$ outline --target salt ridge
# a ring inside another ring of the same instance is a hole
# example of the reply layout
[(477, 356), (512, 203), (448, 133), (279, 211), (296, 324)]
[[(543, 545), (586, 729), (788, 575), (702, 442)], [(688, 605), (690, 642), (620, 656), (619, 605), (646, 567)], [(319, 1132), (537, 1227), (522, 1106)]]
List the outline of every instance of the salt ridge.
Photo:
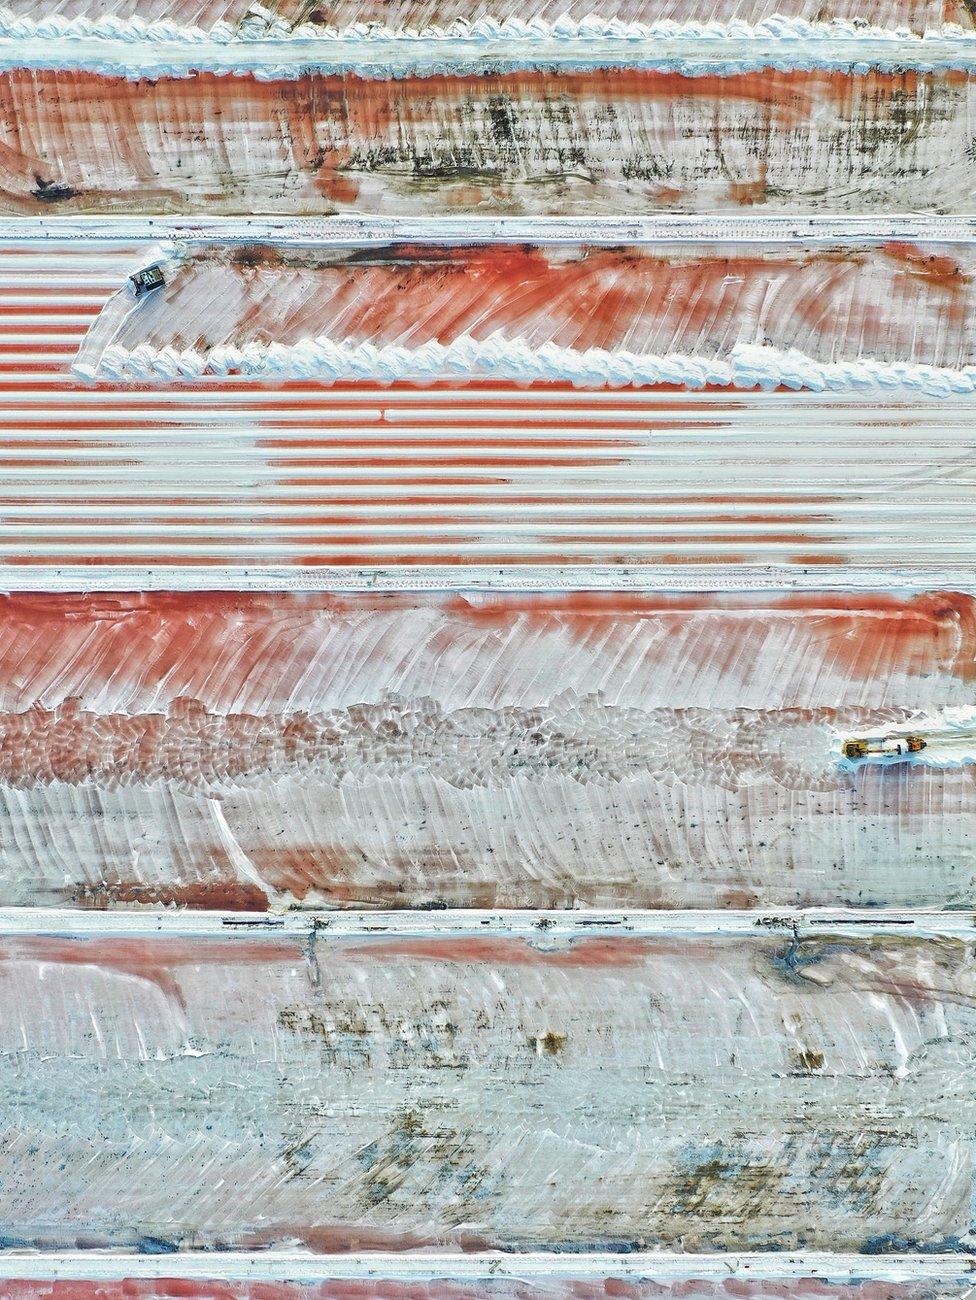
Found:
[(432, 341), (416, 348), (335, 341), (322, 337), (285, 344), (221, 345), (207, 351), (141, 344), (132, 349), (110, 342), (93, 361), (76, 360), (73, 372), (85, 380), (174, 380), (238, 374), (252, 377), (317, 379), (325, 383), (354, 380), (423, 383), (444, 379), (487, 378), (519, 383), (562, 381), (583, 388), (669, 384), (698, 389), (706, 386), (823, 391), (890, 390), (904, 389), (939, 397), (976, 393), (976, 364), (953, 369), (905, 361), (880, 361), (865, 357), (824, 363), (794, 349), (735, 344), (724, 359), (675, 354), (659, 356), (601, 349), (576, 350), (546, 343), (536, 347), (521, 339), (493, 337), (481, 341), (464, 335), (445, 345)]
[[(295, 78), (316, 65), (334, 72), (379, 77), (448, 73), (488, 61), (495, 71), (518, 71), (557, 63), (565, 70), (581, 71), (618, 66), (696, 75), (764, 69), (787, 71), (810, 69), (856, 72), (910, 68), (920, 70), (976, 68), (976, 32), (951, 22), (919, 33), (903, 26), (891, 29), (843, 18), (816, 22), (777, 14), (761, 21), (628, 23), (591, 14), (578, 20), (569, 17), (457, 20), (445, 26), (397, 28), (378, 23), (359, 23), (341, 28), (305, 23), (293, 26), (258, 5), (237, 25), (221, 19), (208, 28), (115, 15), (26, 18), (0, 6), (0, 68), (78, 68), (106, 74), (133, 76), (184, 75), (188, 72), (247, 73), (274, 80)], [(143, 66), (133, 62), (131, 47), (142, 47)]]

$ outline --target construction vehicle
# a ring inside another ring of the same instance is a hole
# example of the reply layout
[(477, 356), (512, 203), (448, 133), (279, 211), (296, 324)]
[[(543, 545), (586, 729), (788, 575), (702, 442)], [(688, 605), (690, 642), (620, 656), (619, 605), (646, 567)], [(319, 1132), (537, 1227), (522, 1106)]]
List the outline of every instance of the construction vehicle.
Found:
[(849, 738), (843, 742), (842, 748), (845, 759), (854, 760), (872, 757), (891, 758), (899, 758), (920, 752), (926, 748), (926, 739), (919, 735)]
[(142, 268), (128, 277), (135, 297), (140, 297), (152, 291), (161, 287), (165, 284), (165, 278), (161, 265), (156, 264)]

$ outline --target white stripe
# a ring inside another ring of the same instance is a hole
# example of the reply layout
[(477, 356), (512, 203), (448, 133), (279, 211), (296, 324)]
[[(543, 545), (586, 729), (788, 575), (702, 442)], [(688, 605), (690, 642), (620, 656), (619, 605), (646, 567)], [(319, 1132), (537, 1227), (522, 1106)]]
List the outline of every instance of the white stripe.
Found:
[(881, 566), (818, 564), (808, 566), (771, 563), (740, 564), (622, 565), (469, 564), (380, 566), (320, 566), (251, 564), (231, 565), (156, 565), (152, 564), (78, 565), (35, 564), (6, 566), (0, 573), (0, 591), (193, 591), (226, 590), (249, 591), (510, 591), (514, 592), (617, 591), (645, 592), (760, 591), (929, 591), (942, 589), (976, 593), (976, 565), (888, 564)]
[[(976, 243), (976, 216), (934, 216), (903, 214), (858, 217), (822, 216), (661, 215), (625, 218), (611, 217), (405, 217), (401, 218), (338, 216), (325, 219), (272, 217), (33, 216), (0, 218), (0, 245), (86, 244), (132, 245), (134, 241), (208, 243), (272, 243), (287, 245), (351, 246), (420, 241), (442, 244), (461, 244), (498, 242), (636, 244), (682, 241), (703, 242), (859, 243), (898, 240)], [(86, 259), (97, 257), (92, 247), (84, 248)]]
[(523, 937), (542, 949), (555, 942), (597, 934), (642, 937), (694, 936), (835, 935), (846, 937), (901, 933), (916, 937), (950, 937), (976, 943), (971, 912), (886, 909), (682, 909), (676, 910), (598, 909), (451, 909), (443, 911), (286, 911), (281, 914), (198, 910), (79, 910), (63, 908), (0, 907), (0, 936), (124, 937), (129, 936), (188, 937), (246, 936), (273, 940), (284, 935), (302, 939), (313, 935), (330, 936), (419, 938), (485, 935)]
[[(561, 429), (569, 422), (635, 422), (654, 432), (656, 423), (679, 418), (690, 425), (721, 420), (724, 426), (743, 425), (752, 430), (784, 425), (795, 433), (798, 415), (816, 419), (818, 428), (877, 428), (880, 398), (853, 391), (842, 393), (798, 391), (748, 392), (683, 391), (578, 389), (573, 391), (538, 389), (395, 389), (373, 385), (342, 389), (310, 382), (310, 388), (289, 389), (244, 376), (222, 376), (171, 387), (150, 383), (148, 392), (137, 386), (90, 387), (63, 371), (32, 373), (0, 370), (0, 389), (11, 383), (35, 383), (38, 388), (5, 395), (0, 418), (29, 406), (49, 405), (64, 410), (85, 406), (106, 411), (106, 418), (136, 418), (145, 414), (162, 423), (175, 418), (190, 419), (197, 408), (204, 410), (209, 429), (217, 419), (308, 420), (311, 415), (358, 421), (371, 415), (405, 427), (409, 421), (471, 418), (488, 423), (550, 420)], [(969, 397), (928, 400), (888, 393), (881, 408), (887, 416), (910, 418), (918, 438), (943, 429), (949, 420), (971, 428), (973, 406)], [(31, 352), (31, 359), (51, 361), (50, 356)], [(111, 407), (120, 406), (125, 416), (113, 415)], [(40, 390), (43, 384), (52, 384), (52, 392)]]
[[(305, 554), (302, 537), (341, 536), (344, 547), (374, 553), (390, 550), (389, 542), (420, 535), (431, 542), (412, 549), (433, 553), (456, 544), (459, 550), (554, 550), (620, 549), (619, 533), (628, 532), (626, 549), (643, 551), (708, 550), (714, 545), (709, 539), (739, 534), (750, 547), (819, 550), (826, 542), (811, 543), (800, 533), (791, 541), (766, 541), (765, 533), (781, 534), (796, 527), (787, 513), (761, 522), (734, 520), (738, 511), (753, 517), (757, 506), (726, 507), (727, 520), (681, 520), (679, 512), (635, 515), (625, 511), (622, 522), (600, 515), (601, 523), (585, 522), (578, 510), (570, 508), (567, 519), (550, 520), (551, 510), (537, 517), (513, 519), (503, 506), (477, 512), (478, 523), (468, 523), (460, 510), (451, 523), (386, 522), (370, 508), (356, 513), (370, 516), (368, 526), (355, 516), (350, 522), (308, 523), (277, 519), (274, 507), (255, 505), (251, 524), (211, 522), (209, 507), (202, 508), (193, 523), (139, 522), (132, 513), (118, 514), (112, 523), (87, 519), (85, 505), (79, 505), (74, 523), (66, 510), (56, 522), (8, 521), (7, 511), (0, 507), (0, 544), (20, 550), (92, 553), (89, 540), (95, 526), (115, 536), (145, 540), (146, 545), (131, 545), (126, 541), (98, 545), (99, 552), (133, 554), (190, 548), (227, 550), (229, 545), (242, 554), (285, 552), (296, 547)], [(848, 551), (918, 552), (926, 540), (931, 541), (931, 526), (922, 518), (916, 532), (904, 528), (901, 538), (879, 537), (877, 524), (815, 519), (817, 535)], [(947, 521), (940, 512), (940, 533), (934, 543), (940, 550), (951, 535), (958, 550), (976, 556), (971, 509)], [(580, 541), (572, 544), (548, 540), (549, 533), (563, 534), (569, 529)], [(667, 542), (645, 543), (641, 534), (650, 531), (667, 533)], [(343, 508), (324, 502), (310, 509), (341, 515)], [(400, 507), (398, 515), (413, 515), (413, 507)], [(279, 544), (261, 542), (266, 535)], [(520, 534), (529, 534), (529, 540), (519, 541)], [(502, 519), (484, 518), (499, 513)]]
[(34, 1255), (6, 1253), (0, 1257), (0, 1273), (12, 1279), (47, 1280), (175, 1279), (312, 1283), (333, 1280), (455, 1281), (460, 1282), (613, 1278), (633, 1282), (643, 1281), (803, 1279), (844, 1284), (861, 1280), (893, 1283), (914, 1281), (956, 1283), (964, 1292), (973, 1279), (974, 1258), (959, 1254), (891, 1255), (834, 1254), (825, 1252), (776, 1253), (682, 1254), (656, 1252), (571, 1254), (535, 1252), (520, 1254), (364, 1254), (314, 1255), (271, 1251), (191, 1252), (154, 1256), (142, 1254), (110, 1254), (93, 1251), (61, 1251)]
[[(407, 546), (410, 555), (450, 563), (478, 564), (479, 557), (506, 557), (510, 565), (566, 556), (581, 558), (627, 553), (652, 563), (655, 556), (682, 556), (690, 561), (748, 549), (760, 560), (786, 560), (799, 551), (806, 556), (835, 555), (838, 551), (866, 562), (877, 555), (875, 583), (888, 586), (887, 572), (892, 563), (910, 564), (911, 559), (931, 559), (947, 549), (945, 538), (928, 544), (911, 536), (895, 543), (887, 539), (870, 543), (844, 539), (813, 543), (801, 535), (788, 541), (770, 540), (748, 533), (740, 539), (728, 532), (726, 541), (685, 543), (669, 540), (646, 543), (635, 537), (574, 542), (510, 539), (519, 528), (501, 529), (498, 540), (480, 540), (481, 528), (435, 543), (409, 540), (413, 534), (428, 535), (420, 524), (403, 541), (375, 542), (356, 529), (309, 528), (315, 539), (291, 544), (258, 541), (248, 532), (230, 541), (213, 541), (203, 525), (196, 540), (188, 541), (157, 534), (146, 544), (58, 540), (41, 542), (15, 529), (16, 545), (9, 540), (0, 546), (0, 563), (24, 556), (56, 562), (64, 557), (76, 557), (81, 565), (92, 556), (152, 564), (156, 556), (186, 556), (191, 562), (197, 557), (221, 557), (230, 563), (274, 564), (307, 558), (309, 551), (324, 548), (363, 559), (380, 558), (394, 564)], [(951, 547), (972, 566), (976, 560), (976, 538), (963, 536)]]
[[(843, 536), (876, 535), (880, 528), (870, 521), (857, 522), (864, 514), (864, 500), (832, 502), (829, 506), (801, 499), (758, 504), (744, 492), (740, 499), (716, 505), (705, 502), (671, 504), (655, 500), (642, 503), (639, 489), (614, 503), (591, 504), (588, 495), (574, 496), (548, 489), (546, 502), (527, 504), (494, 491), (477, 502), (454, 502), (452, 495), (474, 496), (472, 490), (432, 489), (430, 496), (448, 498), (419, 502), (347, 500), (364, 495), (363, 490), (343, 492), (341, 500), (327, 494), (295, 501), (277, 499), (242, 505), (238, 499), (223, 501), (207, 497), (201, 503), (155, 504), (147, 493), (137, 507), (82, 501), (72, 505), (44, 505), (34, 492), (22, 502), (10, 505), (10, 494), (0, 491), (0, 530), (15, 526), (36, 533), (56, 531), (60, 535), (90, 531), (92, 522), (137, 533), (165, 527), (167, 536), (184, 533), (233, 534), (240, 519), (251, 525), (243, 535), (253, 538), (255, 521), (268, 531), (313, 530), (300, 518), (318, 510), (336, 518), (338, 530), (345, 515), (361, 530), (363, 515), (376, 520), (376, 529), (389, 517), (395, 521), (449, 513), (458, 523), (430, 525), (432, 535), (456, 528), (469, 518), (477, 520), (502, 515), (501, 526), (511, 533), (513, 507), (533, 530), (550, 520), (575, 521), (593, 518), (604, 523), (618, 518), (632, 527), (668, 525), (706, 535), (711, 528), (721, 532), (740, 525), (736, 515), (766, 515), (762, 522), (746, 521), (748, 529), (793, 527), (798, 517), (812, 517), (821, 531), (844, 527)], [(957, 500), (937, 506), (940, 529), (962, 526), (971, 534), (973, 522), (972, 490), (961, 490)], [(925, 536), (931, 536), (931, 503), (881, 502), (871, 504), (871, 520), (888, 514), (901, 521), (906, 515), (920, 518)], [(706, 524), (676, 524), (678, 517), (693, 520), (706, 515)], [(169, 519), (183, 520), (197, 510), (199, 522), (170, 524)], [(852, 522), (822, 517), (826, 515), (855, 516)], [(581, 531), (600, 531), (593, 525), (585, 525)], [(710, 517), (722, 516), (718, 524)]]

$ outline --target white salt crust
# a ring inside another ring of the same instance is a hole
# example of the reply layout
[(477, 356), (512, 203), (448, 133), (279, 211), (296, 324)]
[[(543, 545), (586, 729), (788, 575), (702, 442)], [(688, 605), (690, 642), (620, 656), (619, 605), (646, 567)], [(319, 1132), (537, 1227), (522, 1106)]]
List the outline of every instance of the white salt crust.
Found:
[(551, 21), (538, 16), (527, 19), (512, 16), (499, 21), (487, 15), (471, 22), (460, 18), (445, 26), (431, 25), (418, 28), (400, 28), (378, 23), (359, 23), (341, 28), (309, 23), (294, 25), (256, 4), (238, 25), (221, 19), (208, 28), (160, 20), (149, 22), (139, 17), (81, 15), (70, 19), (58, 14), (27, 19), (0, 5), (0, 37), (27, 41), (70, 38), (136, 42), (218, 44), (252, 40), (378, 41), (387, 40), (422, 42), (452, 40), (495, 42), (508, 40), (543, 41), (603, 39), (639, 41), (684, 39), (697, 40), (818, 40), (916, 42), (950, 39), (976, 46), (976, 33), (951, 22), (918, 34), (907, 27), (890, 28), (842, 18), (813, 22), (801, 17), (775, 14), (754, 24), (740, 19), (709, 23), (662, 20), (650, 23), (606, 19), (595, 12), (579, 20), (565, 15)]
[(446, 345), (431, 342), (417, 348), (338, 342), (323, 337), (301, 340), (291, 345), (249, 343), (241, 347), (223, 345), (204, 352), (141, 344), (133, 349), (110, 343), (93, 362), (81, 359), (72, 368), (80, 378), (139, 381), (191, 379), (235, 374), (261, 378), (305, 378), (328, 383), (353, 380), (424, 383), (446, 379), (490, 379), (518, 383), (560, 380), (581, 388), (669, 385), (698, 389), (708, 386), (822, 391), (904, 390), (946, 397), (976, 393), (976, 365), (955, 368), (862, 358), (823, 363), (796, 350), (738, 344), (722, 359), (673, 354), (661, 356), (595, 349), (580, 351), (545, 343), (536, 347), (523, 340), (494, 337), (482, 341), (463, 335)]
[[(591, 14), (583, 18), (480, 18), (418, 28), (398, 28), (379, 23), (359, 23), (341, 28), (304, 23), (294, 27), (257, 3), (238, 25), (220, 19), (209, 28), (116, 15), (24, 18), (0, 6), (0, 68), (72, 68), (121, 76), (181, 76), (191, 71), (250, 73), (267, 80), (293, 79), (312, 67), (376, 78), (456, 72), (487, 60), (494, 71), (512, 71), (557, 65), (565, 70), (630, 67), (695, 75), (769, 68), (784, 71), (815, 69), (856, 72), (910, 68), (917, 71), (976, 68), (976, 32), (950, 22), (916, 33), (907, 27), (887, 28), (841, 17), (817, 23), (800, 17), (774, 15), (758, 22), (624, 22)], [(142, 47), (136, 61), (128, 47)]]

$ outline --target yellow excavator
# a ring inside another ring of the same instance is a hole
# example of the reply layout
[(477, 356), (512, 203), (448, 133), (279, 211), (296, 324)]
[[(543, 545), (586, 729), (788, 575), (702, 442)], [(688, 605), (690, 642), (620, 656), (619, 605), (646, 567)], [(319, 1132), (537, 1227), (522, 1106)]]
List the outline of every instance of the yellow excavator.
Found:
[(926, 739), (919, 735), (906, 735), (848, 739), (843, 742), (842, 748), (844, 756), (851, 761), (875, 756), (897, 758), (920, 752), (926, 748)]

